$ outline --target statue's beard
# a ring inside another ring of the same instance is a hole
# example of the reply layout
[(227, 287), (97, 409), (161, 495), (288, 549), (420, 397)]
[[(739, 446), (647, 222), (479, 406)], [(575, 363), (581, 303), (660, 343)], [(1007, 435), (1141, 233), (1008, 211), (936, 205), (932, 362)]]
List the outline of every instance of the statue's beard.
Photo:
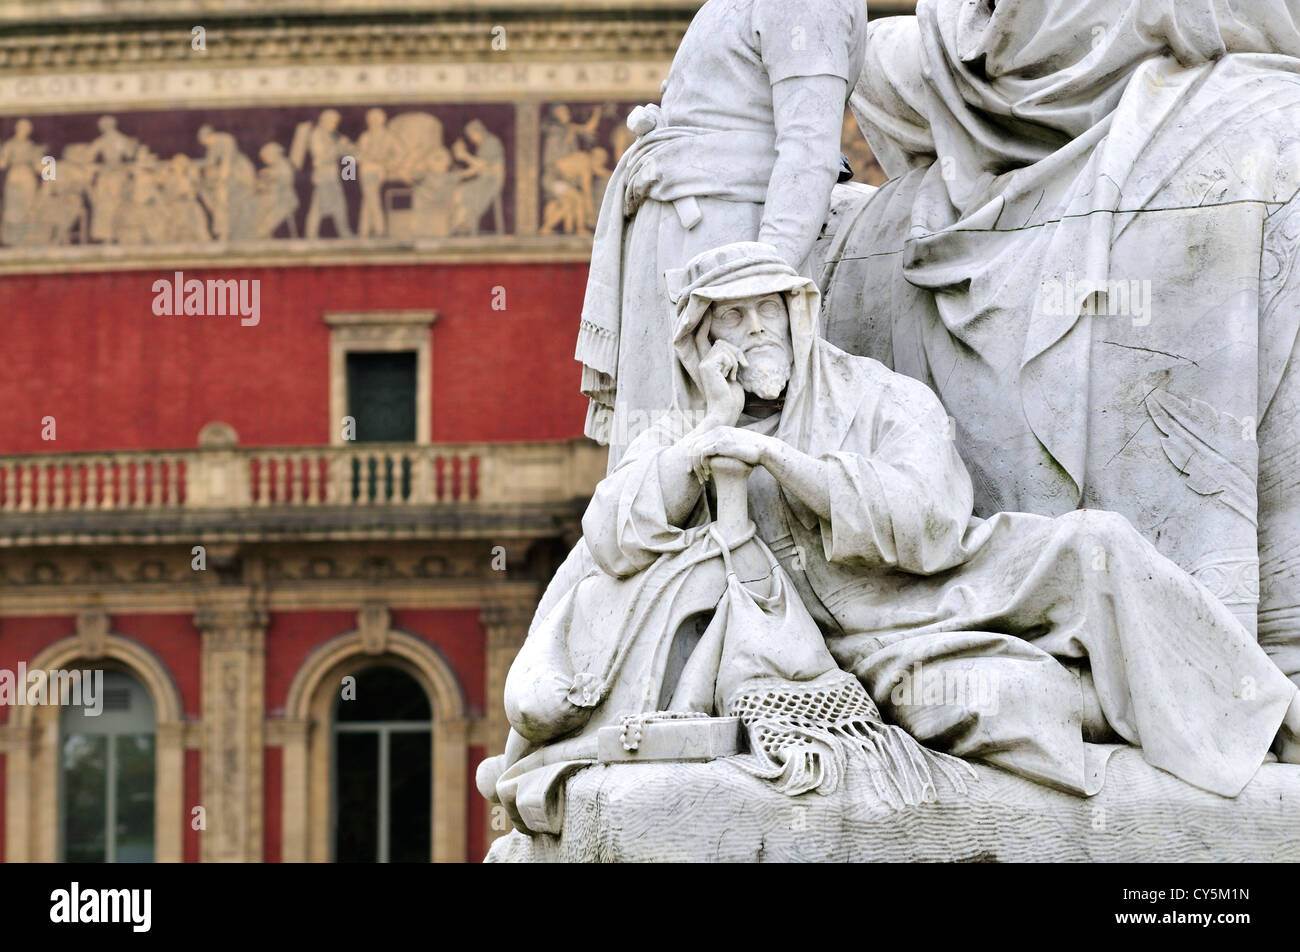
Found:
[(757, 353), (747, 354), (748, 365), (740, 369), (737, 378), (744, 390), (766, 400), (773, 400), (780, 396), (789, 381), (791, 370), (790, 356), (783, 349), (776, 347), (763, 347)]

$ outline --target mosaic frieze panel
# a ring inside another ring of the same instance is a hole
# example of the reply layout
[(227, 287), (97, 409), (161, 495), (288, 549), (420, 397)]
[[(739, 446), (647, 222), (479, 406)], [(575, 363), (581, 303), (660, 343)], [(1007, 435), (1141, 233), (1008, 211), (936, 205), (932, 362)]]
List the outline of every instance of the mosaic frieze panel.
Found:
[(41, 247), (199, 245), (227, 242), (346, 239), (381, 242), (508, 234), (514, 232), (514, 105), (498, 103), (313, 107), (303, 106), (67, 114), (0, 119), (0, 248), (33, 250)]
[(639, 102), (579, 103), (555, 102), (543, 106), (540, 124), (539, 155), (539, 233), (591, 235), (613, 169), (633, 140), (626, 124), (627, 115)]

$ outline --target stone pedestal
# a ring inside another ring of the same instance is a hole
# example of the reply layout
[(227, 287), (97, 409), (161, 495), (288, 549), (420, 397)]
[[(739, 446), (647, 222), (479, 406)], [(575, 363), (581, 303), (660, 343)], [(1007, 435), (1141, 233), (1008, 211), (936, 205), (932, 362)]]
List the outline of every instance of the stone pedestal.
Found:
[(865, 775), (851, 773), (845, 786), (831, 796), (811, 794), (789, 799), (725, 761), (689, 764), (618, 764), (585, 768), (568, 781), (564, 834), (529, 838), (516, 831), (493, 843), (488, 862), (1045, 862), (1300, 862), (1300, 766), (1267, 764), (1237, 799), (1226, 799), (1192, 787), (1146, 763), (1137, 749), (1127, 748), (1112, 756), (1104, 790), (1089, 800), (1049, 789), (990, 766), (975, 765), (979, 778), (964, 795), (945, 788), (942, 801), (894, 813), (875, 796)]

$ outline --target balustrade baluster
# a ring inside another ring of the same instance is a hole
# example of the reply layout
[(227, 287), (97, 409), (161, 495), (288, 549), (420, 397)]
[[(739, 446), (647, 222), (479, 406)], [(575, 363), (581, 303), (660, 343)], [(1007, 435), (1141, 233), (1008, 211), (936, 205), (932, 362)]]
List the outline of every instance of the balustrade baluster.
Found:
[(327, 504), (334, 505), (344, 504), (350, 497), (350, 460), (346, 453), (334, 450), (327, 458), (325, 497)]
[(256, 461), (258, 468), (258, 490), (256, 502), (257, 506), (266, 506), (270, 505), (271, 489), (271, 462), (269, 457), (257, 457)]
[(53, 465), (53, 476), (50, 506), (54, 511), (60, 511), (66, 508), (64, 495), (65, 465), (57, 462)]
[(302, 469), (304, 461), (300, 456), (291, 456), (288, 461), (290, 469), (290, 503), (297, 505), (303, 504), (303, 474)]
[(30, 465), (26, 464), (20, 464), (20, 475), (19, 484), (20, 488), (19, 503), (19, 511), (26, 512), (30, 511), (32, 507), (32, 473)]
[(310, 456), (307, 461), (306, 504), (310, 506), (319, 505), (320, 500), (319, 491), (321, 461), (318, 457)]
[(409, 502), (413, 504), (427, 504), (430, 500), (430, 454), (424, 447), (410, 453), (411, 477), (411, 490)]
[(44, 512), (48, 507), (48, 465), (43, 463), (36, 463), (36, 480), (35, 511)]
[(174, 507), (179, 507), (181, 503), (180, 486), (180, 472), (182, 464), (182, 457), (177, 456), (170, 458), (168, 476), (168, 502)]
[(113, 510), (116, 506), (116, 483), (118, 468), (117, 463), (110, 457), (103, 457), (102, 462), (102, 471), (101, 475), (102, 491), (101, 510)]

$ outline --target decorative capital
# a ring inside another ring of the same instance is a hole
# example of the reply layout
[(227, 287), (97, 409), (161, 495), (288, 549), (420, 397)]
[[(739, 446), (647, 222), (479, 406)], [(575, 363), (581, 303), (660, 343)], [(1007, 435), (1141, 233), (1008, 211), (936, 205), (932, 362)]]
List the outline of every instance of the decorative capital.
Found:
[(480, 607), (480, 619), (488, 634), (490, 640), (497, 639), (520, 641), (526, 636), (536, 611), (536, 602), (513, 598), (506, 600), (491, 602)]
[(194, 617), (195, 627), (201, 631), (209, 647), (213, 649), (235, 649), (260, 647), (268, 619), (267, 611), (245, 607), (227, 607), (217, 606), (201, 608)]
[(363, 651), (370, 655), (380, 654), (385, 651), (390, 629), (391, 618), (389, 610), (384, 604), (377, 602), (366, 602), (357, 613), (357, 628), (361, 636)]
[(98, 609), (91, 609), (79, 613), (77, 617), (77, 637), (80, 642), (80, 654), (86, 658), (99, 658), (105, 654), (110, 626), (110, 619), (106, 612)]

